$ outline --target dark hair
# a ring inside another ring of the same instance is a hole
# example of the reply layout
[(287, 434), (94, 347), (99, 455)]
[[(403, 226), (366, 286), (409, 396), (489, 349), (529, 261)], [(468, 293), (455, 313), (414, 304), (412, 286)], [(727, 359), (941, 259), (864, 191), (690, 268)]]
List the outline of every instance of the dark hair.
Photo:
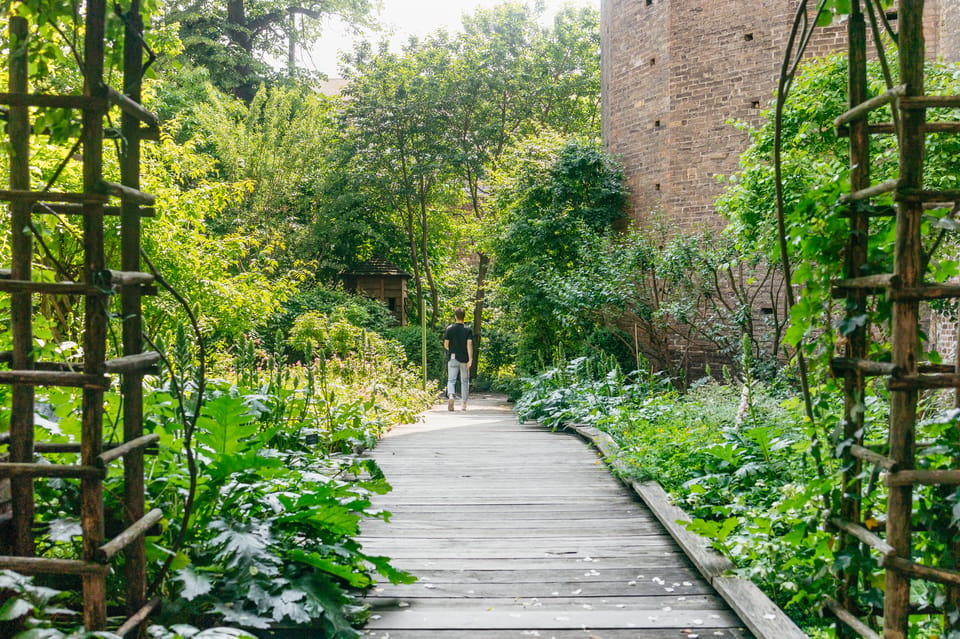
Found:
[(462, 322), (465, 318), (465, 308), (456, 308), (454, 311), (454, 315), (457, 321)]

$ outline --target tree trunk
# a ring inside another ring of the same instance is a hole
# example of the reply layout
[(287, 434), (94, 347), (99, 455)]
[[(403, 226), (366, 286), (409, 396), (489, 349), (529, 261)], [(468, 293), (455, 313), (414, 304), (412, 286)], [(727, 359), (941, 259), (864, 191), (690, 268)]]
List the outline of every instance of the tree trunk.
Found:
[(489, 257), (482, 252), (478, 252), (478, 272), (476, 284), (475, 298), (472, 329), (474, 336), (474, 355), (471, 370), (471, 376), (476, 376), (479, 364), (479, 356), (482, 337), (482, 316), (485, 305), (486, 283), (486, 277), (489, 265)]
[(427, 187), (421, 183), (421, 192), (419, 206), (420, 221), (421, 229), (421, 253), (423, 261), (423, 268), (431, 296), (431, 307), (430, 328), (436, 331), (439, 312), (439, 300), (430, 265), (428, 249), (428, 211), (426, 203), (426, 195)]
[(238, 85), (233, 89), (234, 96), (249, 104), (254, 98), (256, 91), (256, 86), (251, 80), (253, 76), (253, 68), (250, 63), (253, 53), (253, 44), (245, 11), (244, 0), (227, 0), (227, 22), (225, 31), (231, 42), (245, 52), (247, 58), (236, 64), (236, 71), (238, 78)]

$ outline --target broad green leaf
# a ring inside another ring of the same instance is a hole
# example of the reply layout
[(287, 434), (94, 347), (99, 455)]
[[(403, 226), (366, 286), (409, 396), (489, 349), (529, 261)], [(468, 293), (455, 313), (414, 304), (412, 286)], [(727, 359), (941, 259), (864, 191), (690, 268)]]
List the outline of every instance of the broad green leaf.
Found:
[(243, 398), (226, 395), (221, 396), (204, 404), (201, 415), (197, 423), (198, 428), (196, 438), (198, 442), (207, 446), (215, 452), (224, 455), (237, 453), (244, 445), (242, 441), (256, 435), (257, 426), (244, 403)]
[(369, 586), (372, 580), (365, 574), (358, 571), (354, 566), (338, 564), (329, 559), (324, 557), (317, 553), (307, 553), (301, 550), (294, 550), (288, 555), (292, 560), (301, 562), (344, 580), (353, 587), (362, 588)]
[(205, 575), (198, 573), (188, 566), (176, 572), (175, 579), (179, 581), (183, 584), (183, 588), (180, 594), (185, 600), (190, 601), (211, 591), (213, 587), (212, 581)]
[(11, 621), (16, 620), (31, 614), (34, 610), (33, 605), (27, 601), (17, 597), (13, 597), (5, 602), (0, 608), (0, 621)]

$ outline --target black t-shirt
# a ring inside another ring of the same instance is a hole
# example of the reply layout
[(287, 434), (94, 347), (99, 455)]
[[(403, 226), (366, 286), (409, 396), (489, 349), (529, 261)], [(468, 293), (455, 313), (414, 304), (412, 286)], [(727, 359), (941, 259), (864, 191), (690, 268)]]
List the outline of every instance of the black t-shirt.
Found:
[(465, 363), (469, 360), (469, 355), (467, 349), (467, 342), (473, 340), (473, 333), (471, 328), (466, 326), (462, 323), (455, 323), (450, 325), (445, 329), (444, 336), (444, 340), (449, 342), (449, 352), (456, 356), (457, 361)]

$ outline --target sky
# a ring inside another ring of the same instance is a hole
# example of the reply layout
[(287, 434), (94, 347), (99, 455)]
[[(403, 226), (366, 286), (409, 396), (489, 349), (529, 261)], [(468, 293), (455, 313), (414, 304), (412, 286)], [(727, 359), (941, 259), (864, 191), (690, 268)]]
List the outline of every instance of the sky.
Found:
[[(383, 6), (378, 20), (394, 33), (390, 38), (394, 49), (399, 50), (400, 43), (405, 42), (410, 35), (424, 36), (442, 27), (451, 33), (461, 31), (461, 19), (463, 15), (474, 13), (477, 8), (487, 8), (499, 4), (503, 0), (383, 0)], [(355, 38), (343, 24), (331, 23), (327, 28), (327, 36), (309, 51), (302, 54), (300, 61), (306, 68), (323, 72), (332, 78), (339, 77), (337, 67), (338, 51), (352, 51)], [(551, 16), (566, 3), (576, 6), (592, 6), (599, 9), (600, 0), (544, 0), (547, 16)], [(383, 37), (376, 35), (367, 38), (374, 42), (380, 41)]]

